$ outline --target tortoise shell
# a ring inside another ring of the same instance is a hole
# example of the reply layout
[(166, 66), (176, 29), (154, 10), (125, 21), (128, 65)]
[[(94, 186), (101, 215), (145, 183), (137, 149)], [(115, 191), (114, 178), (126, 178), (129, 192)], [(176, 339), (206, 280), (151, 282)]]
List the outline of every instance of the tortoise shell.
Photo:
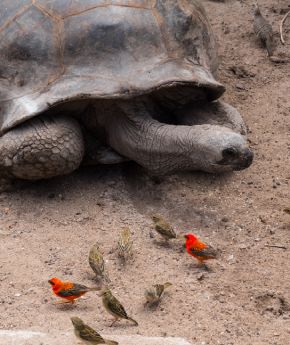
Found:
[(0, 134), (57, 104), (83, 98), (128, 98), (152, 92), (157, 89), (183, 84), (206, 88), (209, 99), (217, 99), (224, 91), (224, 87), (214, 79), (213, 74), (217, 68), (217, 56), (215, 39), (203, 8), (196, 0), (81, 0), (2, 0), (0, 15)]

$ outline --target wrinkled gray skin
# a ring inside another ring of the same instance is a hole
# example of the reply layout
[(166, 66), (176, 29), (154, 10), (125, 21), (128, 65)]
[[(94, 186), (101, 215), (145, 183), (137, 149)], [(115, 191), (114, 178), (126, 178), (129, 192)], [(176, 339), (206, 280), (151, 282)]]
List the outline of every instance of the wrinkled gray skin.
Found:
[(195, 0), (136, 0), (112, 1), (93, 0), (73, 1), (69, 0), (43, 1), (22, 0), (18, 2), (3, 0), (1, 4), (0, 23), (0, 178), (11, 179), (15, 178), (35, 180), (71, 173), (82, 164), (112, 164), (132, 159), (156, 176), (184, 170), (199, 170), (216, 173), (247, 168), (252, 162), (253, 156), (247, 145), (245, 126), (239, 113), (229, 105), (216, 101), (224, 91), (224, 87), (214, 79), (213, 74), (217, 69), (217, 55), (214, 37), (202, 6)]
[[(24, 179), (41, 179), (70, 173), (79, 167), (82, 162), (89, 164), (108, 164), (119, 163), (128, 159), (136, 162), (150, 171), (153, 175), (161, 175), (184, 170), (199, 170), (215, 173), (244, 169), (252, 163), (252, 154), (247, 145), (245, 137), (245, 126), (239, 114), (233, 107), (221, 102), (203, 103), (194, 103), (186, 107), (174, 109), (164, 108), (164, 101), (153, 100), (149, 97), (141, 97), (128, 101), (115, 101), (75, 102), (71, 104), (65, 105), (25, 122), (2, 136), (0, 140), (0, 160), (3, 174), (8, 177), (14, 177)], [(78, 119), (78, 113), (82, 114), (82, 125)], [(163, 108), (157, 104), (162, 102)]]

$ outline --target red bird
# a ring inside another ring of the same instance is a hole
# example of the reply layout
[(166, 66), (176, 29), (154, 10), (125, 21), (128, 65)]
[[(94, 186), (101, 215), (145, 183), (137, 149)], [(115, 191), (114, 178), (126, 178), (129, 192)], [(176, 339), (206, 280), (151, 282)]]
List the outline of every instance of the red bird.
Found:
[(60, 304), (63, 303), (74, 303), (74, 300), (80, 297), (89, 291), (94, 291), (101, 290), (98, 288), (90, 288), (83, 285), (70, 282), (64, 282), (57, 278), (53, 278), (48, 281), (51, 284), (54, 294), (61, 298), (65, 299), (66, 301), (57, 302)]
[(212, 259), (216, 259), (218, 254), (217, 250), (216, 250), (211, 246), (200, 241), (198, 239), (195, 235), (191, 234), (188, 234), (184, 236), (186, 240), (185, 246), (188, 253), (192, 256), (196, 258), (199, 262), (203, 264), (206, 260)]

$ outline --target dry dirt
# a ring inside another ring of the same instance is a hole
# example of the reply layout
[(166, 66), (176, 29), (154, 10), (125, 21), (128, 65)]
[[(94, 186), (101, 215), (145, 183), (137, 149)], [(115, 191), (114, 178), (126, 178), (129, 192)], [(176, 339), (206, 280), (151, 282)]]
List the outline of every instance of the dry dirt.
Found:
[[(1, 242), (0, 261), (0, 294), (1, 328), (46, 331), (58, 329), (64, 331), (71, 330), (70, 316), (78, 315), (103, 333), (182, 336), (194, 344), (213, 345), (286, 345), (290, 343), (290, 271), (290, 216), (284, 213), (283, 208), (290, 205), (290, 64), (274, 64), (269, 61), (264, 50), (257, 41), (252, 30), (251, 1), (230, 1), (224, 2), (203, 1), (219, 40), (221, 60), (219, 79), (228, 86), (225, 99), (241, 111), (249, 128), (249, 139), (255, 154), (254, 164), (247, 170), (227, 175), (217, 176), (200, 173), (168, 176), (158, 185), (132, 165), (83, 169), (70, 176), (34, 183), (26, 183), (13, 192), (0, 195)], [(127, 308), (130, 314), (139, 321), (139, 327), (132, 327), (124, 321), (109, 329), (110, 317), (104, 313), (100, 300), (95, 293), (88, 294), (74, 306), (56, 306), (52, 304), (55, 299), (46, 280), (53, 276), (90, 285), (95, 284), (87, 260), (89, 248), (97, 240), (105, 254), (107, 268), (113, 282), (113, 290)], [(192, 231), (221, 250), (221, 260), (210, 263), (211, 271), (202, 273), (196, 268), (194, 260), (183, 252), (180, 245), (162, 246), (157, 236), (151, 238), (152, 223), (150, 217), (152, 213), (163, 214), (175, 227), (179, 233)], [(290, 53), (290, 17), (284, 27), (286, 46), (281, 46), (278, 33), (279, 21), (290, 8), (289, 0), (260, 0), (260, 7), (276, 31), (277, 53)], [(135, 257), (126, 268), (121, 265), (114, 250), (117, 234), (122, 226), (129, 226), (133, 232)], [(143, 289), (153, 283), (170, 281), (174, 284), (156, 310), (144, 310)], [(270, 245), (286, 246), (286, 249), (266, 246)]]

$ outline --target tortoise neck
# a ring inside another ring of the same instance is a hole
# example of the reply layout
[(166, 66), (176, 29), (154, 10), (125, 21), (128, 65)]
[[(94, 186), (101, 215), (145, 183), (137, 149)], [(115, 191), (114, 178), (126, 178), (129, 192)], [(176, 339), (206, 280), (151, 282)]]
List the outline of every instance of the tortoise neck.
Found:
[(111, 147), (124, 156), (133, 160), (153, 173), (162, 174), (181, 169), (186, 169), (189, 162), (187, 152), (192, 151), (194, 144), (193, 137), (191, 134), (192, 126), (176, 126), (161, 123), (155, 120), (149, 115), (147, 107), (143, 104), (135, 104), (121, 103), (120, 107), (121, 113), (115, 115), (107, 120), (105, 126), (108, 136), (108, 142)]

